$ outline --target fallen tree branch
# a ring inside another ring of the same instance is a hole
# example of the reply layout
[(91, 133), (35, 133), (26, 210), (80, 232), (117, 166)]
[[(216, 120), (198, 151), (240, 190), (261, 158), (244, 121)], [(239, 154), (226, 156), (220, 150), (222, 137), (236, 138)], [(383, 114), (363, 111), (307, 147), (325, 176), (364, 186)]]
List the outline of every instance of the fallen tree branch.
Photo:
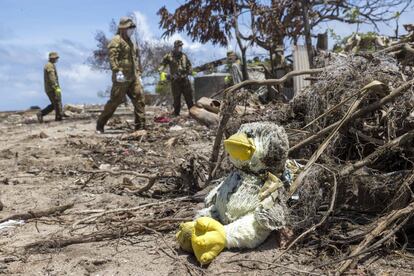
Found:
[(55, 207), (43, 210), (32, 210), (25, 213), (16, 214), (2, 219), (0, 219), (0, 223), (7, 222), (5, 221), (12, 220), (26, 220), (36, 218), (44, 217), (56, 214), (57, 213), (61, 213), (66, 210), (73, 207), (74, 203), (64, 205)]
[(310, 170), (310, 169), (327, 147), (331, 141), (339, 131), (343, 125), (345, 125), (354, 112), (365, 97), (367, 95), (372, 91), (373, 91), (372, 87), (377, 87), (378, 83), (373, 86), (369, 86), (373, 83), (371, 83), (359, 90), (359, 96), (353, 103), (349, 108), (346, 113), (343, 117), (335, 126), (332, 131), (329, 135), (313, 154), (305, 166), (303, 170), (294, 181), (290, 188), (289, 194), (287, 198), (291, 198), (291, 197), (297, 190), (301, 186), (304, 179)]
[(307, 128), (316, 122), (330, 114), (335, 111), (348, 102), (353, 98), (359, 95), (360, 93), (360, 91), (358, 91), (358, 92), (348, 97), (336, 105), (334, 106), (324, 113), (320, 115), (305, 126), (301, 129), (303, 130)]
[(372, 164), (380, 157), (385, 154), (389, 153), (392, 148), (400, 146), (402, 143), (406, 143), (409, 139), (408, 146), (414, 138), (414, 131), (409, 131), (411, 132), (406, 133), (382, 146), (377, 148), (374, 152), (367, 156), (363, 159), (354, 163), (344, 166), (339, 172), (339, 176), (344, 176), (348, 175), (362, 167)]
[(411, 47), (410, 46), (407, 42), (403, 47), (405, 51), (409, 52), (410, 54), (414, 55), (414, 49)]
[(166, 204), (166, 203), (179, 201), (188, 200), (191, 198), (187, 196), (183, 197), (158, 202), (150, 203), (149, 203), (130, 208), (123, 208), (104, 211), (100, 212), (96, 214), (96, 213), (92, 215), (77, 221), (72, 225), (72, 229), (73, 229), (78, 225), (86, 222), (89, 221), (97, 219), (100, 217), (111, 214), (123, 213), (128, 212), (132, 212), (149, 207)]
[(404, 42), (403, 43), (399, 43), (397, 44), (383, 49), (375, 52), (375, 55), (386, 53), (393, 52), (397, 50), (401, 50), (401, 49), (405, 48), (406, 44), (408, 46), (411, 44)]
[[(387, 215), (381, 217), (374, 223), (375, 227), (371, 232), (367, 234), (364, 240), (351, 252), (350, 256), (356, 256), (361, 253), (364, 249), (368, 248), (372, 241), (379, 236), (391, 225), (398, 219), (408, 215), (411, 216), (414, 211), (414, 201), (406, 207), (402, 209), (394, 211)], [(341, 265), (338, 270), (339, 275), (343, 273), (358, 262), (358, 258), (354, 257), (354, 258), (344, 261)]]
[(74, 237), (65, 237), (51, 238), (44, 240), (33, 242), (24, 246), (25, 251), (38, 250), (44, 250), (58, 248), (62, 248), (70, 245), (77, 244), (96, 242), (115, 239), (122, 237), (136, 235), (140, 233), (145, 228), (139, 224), (144, 224), (155, 223), (159, 225), (166, 222), (185, 222), (189, 220), (188, 218), (166, 218), (162, 219), (144, 219), (136, 220), (132, 221), (133, 225), (120, 226), (116, 231), (109, 229), (97, 231), (86, 235), (81, 235)]
[(136, 194), (140, 194), (150, 190), (154, 185), (156, 181), (162, 178), (167, 176), (156, 174), (145, 174), (127, 170), (116, 171), (108, 170), (82, 170), (81, 172), (87, 173), (91, 173), (95, 174), (100, 173), (107, 173), (113, 175), (121, 175), (126, 174), (133, 175), (139, 178), (143, 178), (148, 179), (148, 181), (146, 185), (142, 187), (135, 190), (130, 190), (130, 192)]
[[(382, 106), (394, 100), (405, 92), (409, 88), (414, 84), (414, 79), (405, 83), (399, 87), (393, 90), (390, 94), (375, 102), (367, 106), (362, 107), (359, 109), (349, 117), (347, 119), (343, 124), (347, 124), (352, 121), (369, 113), (379, 109)], [(298, 150), (312, 143), (316, 142), (332, 131), (337, 126), (342, 122), (339, 121), (334, 123), (323, 129), (317, 133), (307, 138), (306, 139), (290, 148), (289, 153), (290, 156)]]
[(403, 182), (400, 187), (395, 194), (392, 200), (391, 201), (384, 210), (387, 211), (391, 209), (394, 205), (397, 201), (398, 202), (405, 193), (405, 192), (409, 192), (411, 195), (411, 199), (414, 199), (414, 193), (410, 186), (414, 184), (414, 168), (409, 175)]
[(279, 264), (275, 263), (268, 262), (260, 260), (250, 259), (235, 259), (233, 260), (227, 261), (227, 263), (244, 262), (250, 262), (266, 264), (274, 268), (284, 268), (293, 271), (310, 275), (324, 275), (322, 274), (313, 272), (302, 270)]
[(335, 173), (332, 172), (334, 181), (334, 184), (332, 190), (332, 195), (330, 205), (328, 210), (320, 221), (320, 222), (314, 225), (310, 228), (297, 237), (294, 241), (292, 241), (284, 251), (278, 255), (274, 261), (278, 260), (294, 246), (298, 241), (302, 239), (310, 233), (314, 231), (322, 225), (324, 224), (327, 219), (334, 210), (335, 203), (337, 195), (337, 182), (336, 178)]

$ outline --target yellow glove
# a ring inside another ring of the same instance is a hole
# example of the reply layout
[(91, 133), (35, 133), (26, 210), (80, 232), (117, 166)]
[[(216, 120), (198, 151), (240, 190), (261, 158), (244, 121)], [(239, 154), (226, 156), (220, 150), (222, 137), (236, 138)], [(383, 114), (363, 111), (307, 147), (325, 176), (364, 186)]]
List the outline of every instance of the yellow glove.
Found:
[(197, 259), (202, 265), (210, 263), (213, 259), (219, 255), (224, 248), (226, 244), (226, 237), (223, 225), (217, 221), (209, 217), (202, 217), (195, 220), (194, 230), (191, 238), (192, 246), (195, 255)]
[(192, 71), (192, 75), (194, 78), (197, 74), (197, 72), (196, 71)]
[(192, 235), (193, 235), (195, 223), (194, 221), (191, 222), (181, 223), (179, 227), (179, 231), (176, 235), (176, 237), (178, 241), (181, 248), (185, 251), (193, 254), (193, 250), (191, 240)]
[(160, 72), (160, 81), (162, 82), (167, 81), (167, 73), (163, 72)]
[(59, 96), (61, 96), (61, 89), (62, 88), (58, 87), (55, 89), (55, 93)]
[(230, 76), (226, 76), (224, 79), (224, 81), (226, 85), (230, 85), (232, 82), (232, 77)]

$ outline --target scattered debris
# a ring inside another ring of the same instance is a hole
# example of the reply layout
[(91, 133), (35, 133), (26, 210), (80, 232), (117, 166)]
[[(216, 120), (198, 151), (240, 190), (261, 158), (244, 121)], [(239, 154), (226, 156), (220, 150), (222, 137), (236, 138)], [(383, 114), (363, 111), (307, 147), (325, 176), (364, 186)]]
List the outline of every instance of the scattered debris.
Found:
[(80, 114), (84, 112), (85, 109), (83, 105), (75, 105), (67, 104), (64, 106), (64, 110), (65, 112), (68, 111), (74, 113)]
[(49, 137), (46, 133), (42, 131), (41, 133), (40, 131), (39, 137), (42, 139), (48, 138)]
[(4, 229), (14, 228), (18, 226), (20, 226), (24, 224), (24, 221), (22, 220), (8, 220), (4, 222), (1, 222), (0, 225), (0, 231)]

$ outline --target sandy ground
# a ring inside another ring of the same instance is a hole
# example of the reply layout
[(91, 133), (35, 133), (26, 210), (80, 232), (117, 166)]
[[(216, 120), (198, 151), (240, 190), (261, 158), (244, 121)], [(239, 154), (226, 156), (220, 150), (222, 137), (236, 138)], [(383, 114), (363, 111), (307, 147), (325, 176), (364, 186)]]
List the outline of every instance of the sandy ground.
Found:
[[(121, 191), (118, 186), (125, 180), (123, 176), (102, 175), (90, 178), (78, 171), (105, 168), (134, 170), (138, 172), (152, 173), (165, 167), (176, 167), (185, 162), (189, 155), (197, 151), (208, 156), (214, 137), (212, 132), (184, 116), (169, 124), (158, 124), (153, 122), (153, 118), (165, 110), (148, 108), (147, 114), (149, 125), (145, 139), (117, 142), (130, 131), (124, 122), (132, 120), (132, 115), (116, 116), (103, 136), (94, 133), (96, 117), (90, 115), (71, 118), (62, 122), (53, 122), (53, 116), (48, 116), (44, 124), (34, 123), (33, 113), (24, 114), (23, 123), (17, 115), (3, 114), (0, 118), (0, 199), (4, 205), (0, 218), (5, 218), (13, 214), (44, 209), (73, 202), (75, 206), (58, 215), (25, 221), (22, 225), (0, 230), (0, 274), (11, 275), (185, 275), (189, 274), (226, 275), (299, 275), (301, 270), (311, 271), (314, 261), (323, 262), (330, 259), (324, 252), (293, 251), (273, 265), (266, 264), (281, 252), (274, 236), (256, 250), (234, 251), (223, 252), (208, 268), (198, 268), (194, 257), (177, 249), (173, 231), (162, 232), (162, 236), (149, 232), (129, 237), (124, 237), (98, 242), (76, 244), (43, 252), (27, 252), (22, 248), (29, 243), (50, 238), (67, 232), (80, 212), (98, 209), (128, 208), (142, 204), (176, 198), (189, 193), (187, 189), (177, 190), (175, 185), (156, 184), (146, 196), (136, 196)], [(391, 254), (390, 257), (377, 259), (355, 270), (353, 274), (366, 275), (370, 273), (386, 275), (414, 275), (413, 258)], [(200, 204), (192, 203), (186, 207), (186, 211), (200, 208)], [(166, 147), (166, 142), (173, 137), (176, 142), (172, 147)], [(326, 274), (316, 269), (315, 274)], [(177, 222), (170, 229), (176, 229)], [(171, 213), (183, 211), (176, 209)]]

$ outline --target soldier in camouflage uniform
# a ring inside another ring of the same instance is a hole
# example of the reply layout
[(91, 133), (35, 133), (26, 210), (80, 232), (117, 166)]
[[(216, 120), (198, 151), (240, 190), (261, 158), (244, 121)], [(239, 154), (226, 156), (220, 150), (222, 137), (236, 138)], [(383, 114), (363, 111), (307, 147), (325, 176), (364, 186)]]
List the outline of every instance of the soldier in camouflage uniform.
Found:
[(241, 83), (243, 80), (243, 76), (240, 59), (235, 52), (231, 51), (230, 50), (227, 54), (227, 65), (230, 76), (225, 78), (225, 83), (230, 86), (236, 84)]
[(44, 67), (44, 81), (45, 91), (51, 102), (47, 107), (37, 113), (38, 120), (40, 123), (43, 122), (43, 116), (45, 116), (54, 110), (55, 112), (55, 121), (61, 121), (64, 115), (62, 111), (61, 90), (59, 83), (58, 77), (55, 64), (58, 61), (59, 57), (58, 53), (54, 52), (49, 52), (49, 59), (48, 63)]
[(110, 99), (106, 104), (103, 111), (98, 119), (96, 128), (97, 132), (102, 133), (104, 132), (104, 126), (111, 117), (119, 105), (123, 102), (126, 94), (130, 98), (133, 105), (134, 105), (135, 123), (135, 128), (136, 130), (145, 128), (145, 105), (143, 89), (140, 78), (141, 72), (139, 59), (136, 48), (130, 38), (134, 32), (136, 27), (132, 19), (127, 17), (121, 17), (117, 34), (110, 42), (108, 46), (109, 52), (109, 59), (112, 72), (112, 80), (113, 84)]
[(191, 63), (186, 54), (182, 53), (182, 41), (178, 40), (174, 42), (174, 47), (173, 51), (169, 53), (164, 56), (160, 66), (159, 70), (161, 74), (161, 80), (163, 80), (166, 73), (164, 71), (167, 66), (169, 66), (170, 72), (172, 95), (173, 93), (173, 99), (174, 115), (177, 116), (179, 115), (181, 107), (181, 94), (183, 94), (188, 108), (189, 110), (193, 105), (193, 94), (191, 85), (187, 75), (192, 75), (192, 67)]

